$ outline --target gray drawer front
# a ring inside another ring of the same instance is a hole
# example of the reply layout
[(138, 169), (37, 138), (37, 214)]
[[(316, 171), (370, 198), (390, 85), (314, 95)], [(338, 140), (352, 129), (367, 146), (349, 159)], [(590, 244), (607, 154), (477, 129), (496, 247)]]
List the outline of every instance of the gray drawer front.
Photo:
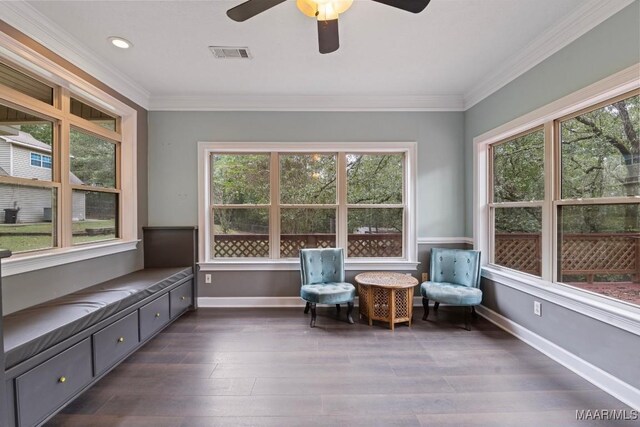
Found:
[(92, 380), (91, 342), (88, 338), (20, 376), (16, 380), (16, 387), (19, 427), (32, 426), (40, 422), (64, 403)]
[(169, 294), (164, 294), (164, 295), (149, 303), (139, 309), (140, 323), (140, 340), (143, 341), (168, 323), (170, 319), (169, 310)]
[(96, 376), (104, 372), (127, 354), (138, 345), (138, 312), (136, 311), (101, 330), (93, 335), (94, 349), (94, 363)]
[(193, 298), (192, 287), (192, 281), (188, 281), (170, 292), (170, 298), (171, 302), (170, 306), (171, 318), (173, 318), (177, 316), (186, 310), (192, 303)]

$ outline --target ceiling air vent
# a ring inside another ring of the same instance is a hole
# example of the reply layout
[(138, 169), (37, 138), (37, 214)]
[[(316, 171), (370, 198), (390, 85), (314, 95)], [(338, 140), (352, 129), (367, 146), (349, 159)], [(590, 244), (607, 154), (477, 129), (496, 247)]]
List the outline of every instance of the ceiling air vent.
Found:
[(209, 48), (212, 52), (216, 58), (223, 59), (251, 59), (252, 57), (248, 47), (233, 47), (213, 46), (209, 46)]

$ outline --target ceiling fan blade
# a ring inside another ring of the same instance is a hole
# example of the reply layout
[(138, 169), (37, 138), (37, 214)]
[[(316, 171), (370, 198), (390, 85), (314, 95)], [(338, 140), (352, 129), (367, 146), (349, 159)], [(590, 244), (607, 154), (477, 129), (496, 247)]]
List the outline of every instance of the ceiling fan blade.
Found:
[(419, 13), (424, 10), (427, 6), (431, 0), (373, 0), (373, 1), (404, 10), (410, 12), (415, 13)]
[(233, 20), (238, 22), (242, 22), (275, 6), (287, 0), (249, 0), (241, 4), (228, 10), (226, 15)]
[(332, 20), (318, 21), (318, 32), (319, 52), (323, 54), (334, 52), (339, 48), (339, 42), (338, 19), (334, 19)]

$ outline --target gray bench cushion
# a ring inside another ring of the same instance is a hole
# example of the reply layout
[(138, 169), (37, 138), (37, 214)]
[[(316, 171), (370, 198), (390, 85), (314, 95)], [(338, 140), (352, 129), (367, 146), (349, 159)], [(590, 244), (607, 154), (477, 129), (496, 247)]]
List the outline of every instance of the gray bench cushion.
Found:
[(6, 369), (10, 368), (27, 359), (138, 302), (192, 275), (192, 267), (154, 268), (140, 270), (114, 279), (8, 315), (3, 318), (4, 328), (4, 344), (6, 356)]

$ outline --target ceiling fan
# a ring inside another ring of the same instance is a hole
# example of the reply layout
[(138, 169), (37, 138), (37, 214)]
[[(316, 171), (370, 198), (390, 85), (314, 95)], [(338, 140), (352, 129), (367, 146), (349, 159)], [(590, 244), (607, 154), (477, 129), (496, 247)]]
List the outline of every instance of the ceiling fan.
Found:
[[(308, 16), (316, 18), (318, 22), (318, 33), (319, 51), (323, 54), (334, 52), (339, 48), (338, 15), (348, 9), (352, 4), (354, 0), (297, 0), (296, 5), (301, 12)], [(227, 13), (228, 17), (237, 22), (243, 22), (287, 0), (249, 0), (228, 10)], [(373, 1), (414, 13), (418, 13), (425, 9), (431, 0), (371, 0)]]

